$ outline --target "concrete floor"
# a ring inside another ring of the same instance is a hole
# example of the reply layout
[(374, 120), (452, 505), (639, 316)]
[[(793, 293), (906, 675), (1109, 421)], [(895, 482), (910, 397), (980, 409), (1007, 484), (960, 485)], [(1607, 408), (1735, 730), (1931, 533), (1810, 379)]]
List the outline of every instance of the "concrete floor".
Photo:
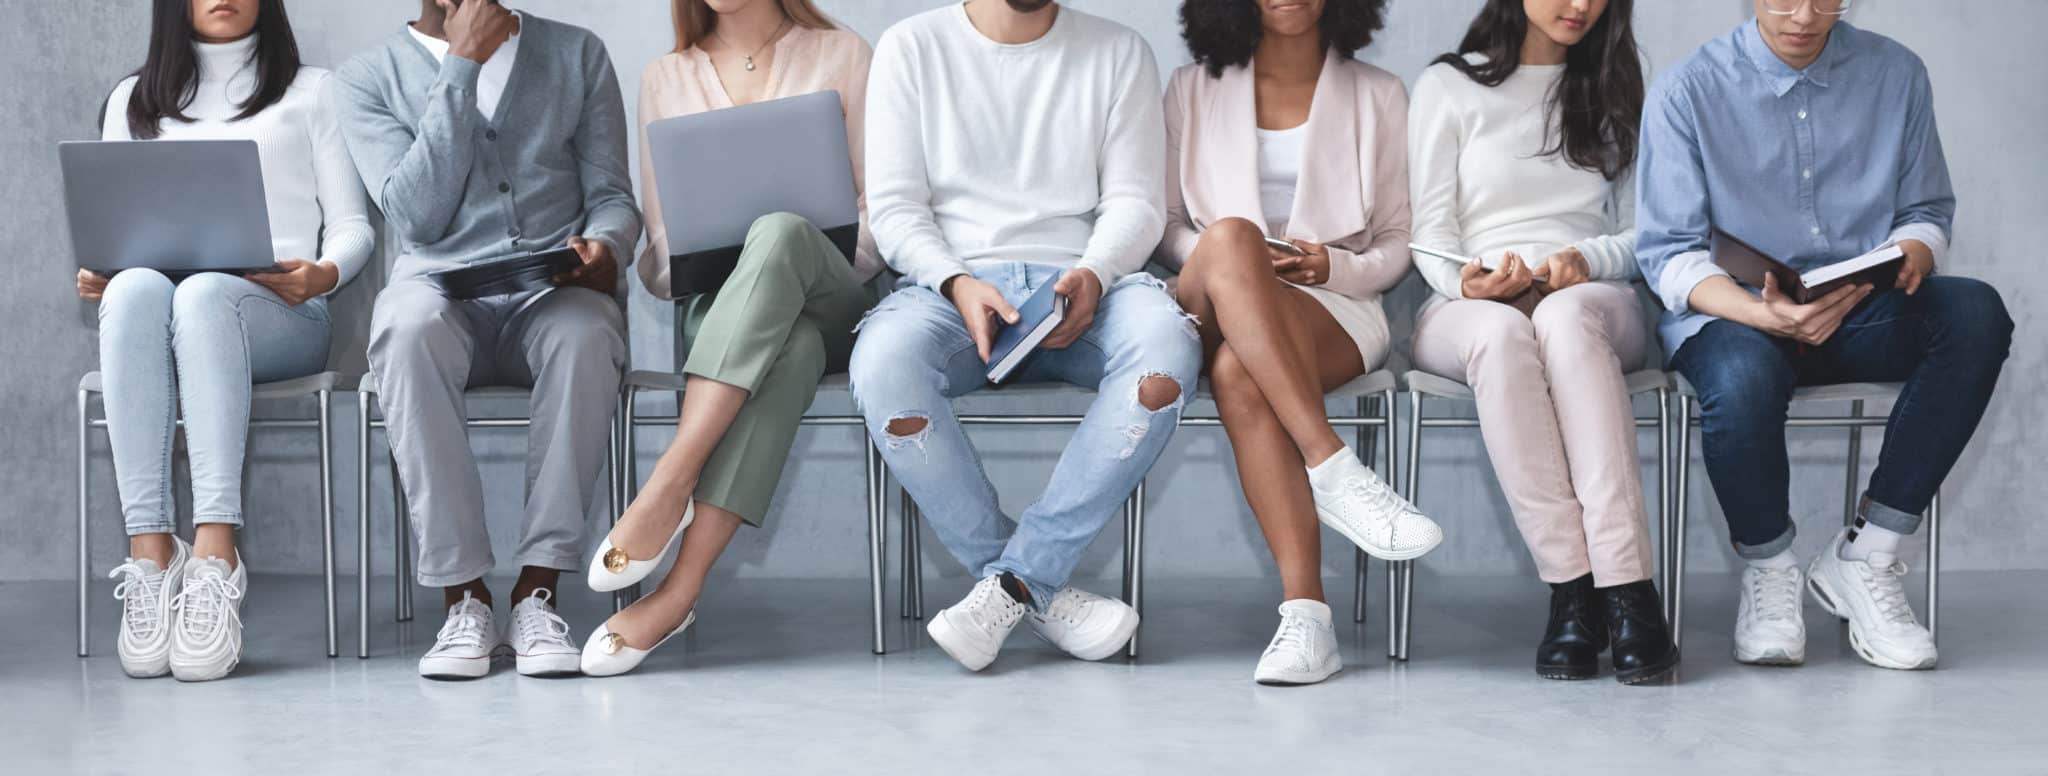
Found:
[[(1389, 663), (1377, 598), (1368, 624), (1340, 627), (1348, 670), (1321, 687), (1264, 688), (1248, 676), (1276, 621), (1269, 581), (1153, 581), (1142, 659), (1077, 663), (1023, 632), (988, 672), (970, 676), (893, 614), (891, 655), (868, 654), (863, 584), (856, 582), (730, 582), (703, 606), (692, 635), (663, 649), (640, 672), (616, 679), (527, 680), (505, 669), (474, 683), (437, 683), (417, 678), (413, 664), (440, 624), (423, 590), (419, 621), (391, 623), (388, 579), (379, 584), (372, 660), (322, 656), (318, 580), (298, 577), (257, 578), (246, 617), (252, 637), (244, 664), (232, 679), (205, 685), (124, 678), (112, 654), (115, 602), (96, 588), (93, 658), (72, 657), (72, 596), (66, 583), (0, 584), (0, 773), (524, 774), (529, 773), (1282, 773), (1312, 765), (1370, 772), (1475, 773), (2047, 773), (2048, 572), (1954, 573), (1944, 579), (1943, 663), (1936, 672), (1904, 673), (1868, 668), (1846, 651), (1840, 632), (1810, 605), (1809, 665), (1788, 670), (1737, 666), (1727, 658), (1733, 580), (1699, 576), (1689, 586), (1688, 656), (1678, 683), (1629, 689), (1608, 679), (1570, 684), (1537, 679), (1528, 665), (1546, 594), (1526, 579), (1422, 577), (1411, 662)], [(600, 620), (605, 601), (586, 591), (566, 604), (579, 638)], [(932, 610), (963, 592), (956, 581), (932, 580)], [(353, 647), (344, 598), (344, 653)]]

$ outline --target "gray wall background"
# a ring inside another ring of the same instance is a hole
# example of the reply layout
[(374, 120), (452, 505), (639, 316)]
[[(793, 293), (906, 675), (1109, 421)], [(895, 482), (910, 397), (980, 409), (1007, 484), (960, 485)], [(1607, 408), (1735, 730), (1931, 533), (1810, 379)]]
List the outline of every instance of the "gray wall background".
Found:
[[(96, 110), (111, 84), (140, 62), (146, 34), (146, 4), (132, 0), (0, 0), (0, 105), (0, 243), (11, 247), (15, 280), (0, 287), (0, 545), (0, 580), (65, 577), (72, 571), (75, 508), (74, 392), (78, 376), (97, 366), (93, 307), (76, 301), (54, 145), (95, 136)], [(1850, 16), (1854, 22), (1900, 39), (1924, 56), (1932, 72), (1949, 158), (1962, 199), (1953, 260), (1944, 270), (1987, 278), (2002, 288), (2021, 330), (2007, 377), (1974, 444), (1947, 486), (1951, 568), (2043, 568), (2048, 530), (2037, 526), (2048, 481), (2030, 474), (2048, 451), (2039, 433), (2048, 403), (2034, 387), (2048, 367), (2034, 329), (2048, 280), (2031, 266), (2047, 201), (2048, 159), (2040, 128), (2048, 123), (2048, 67), (2033, 50), (2048, 17), (2043, 0), (1863, 1)], [(722, 575), (832, 578), (864, 575), (860, 445), (856, 430), (823, 428), (802, 434), (768, 529), (743, 533), (721, 566)], [(1271, 561), (1240, 495), (1226, 440), (1218, 430), (1183, 432), (1151, 477), (1149, 568), (1158, 577), (1256, 577), (1271, 573)], [(1424, 448), (1423, 504), (1447, 527), (1451, 539), (1423, 565), (1434, 574), (1533, 573), (1474, 433), (1443, 429)], [(311, 573), (319, 571), (316, 448), (308, 433), (262, 430), (252, 439), (245, 555), (257, 571)], [(667, 3), (660, 0), (520, 0), (515, 7), (592, 28), (607, 41), (631, 104), (643, 65), (670, 47)], [(416, 0), (291, 0), (289, 5), (308, 63), (329, 66), (399, 30), (418, 8)], [(1365, 58), (1411, 81), (1431, 59), (1456, 43), (1479, 0), (1398, 0), (1387, 29)], [(1749, 15), (1750, 0), (1642, 0), (1638, 12), (1639, 38), (1658, 69)], [(1838, 518), (1843, 482), (1843, 435), (1838, 432), (1794, 432), (1795, 514), (1808, 529), (1801, 547), (1814, 549)], [(976, 435), (1008, 508), (1020, 510), (1048, 475), (1064, 432), (983, 430)], [(493, 490), (490, 521), (503, 559), (517, 530), (524, 439), (517, 432), (481, 431), (473, 440)], [(1165, 69), (1187, 62), (1171, 0), (1075, 0), (1069, 5), (1128, 24), (1147, 36)], [(91, 444), (93, 567), (108, 569), (125, 550), (104, 437)], [(353, 401), (346, 395), (337, 405), (337, 530), (344, 573), (354, 566)], [(670, 310), (636, 289), (631, 312), (635, 367), (672, 367)], [(871, 40), (891, 23), (942, 0), (819, 0), (827, 11)], [(1694, 570), (1726, 570), (1725, 534), (1702, 469), (1695, 466)], [(388, 574), (390, 510), (380, 439), (373, 470), (377, 569)], [(1115, 527), (1080, 571), (1083, 576), (1116, 574)], [(1419, 285), (1411, 279), (1390, 311), (1403, 338)], [(1325, 553), (1331, 573), (1349, 571), (1349, 549), (1333, 537)], [(309, 403), (259, 407), (259, 414), (312, 416)], [(928, 542), (933, 571), (957, 577), (959, 568)], [(652, 462), (668, 434), (643, 433), (643, 461)], [(1642, 444), (1649, 493), (1654, 436)], [(593, 528), (602, 526), (602, 496), (591, 512)], [(1876, 462), (1875, 444), (1866, 445), (1864, 472)], [(650, 400), (647, 411), (668, 411), (667, 400)]]

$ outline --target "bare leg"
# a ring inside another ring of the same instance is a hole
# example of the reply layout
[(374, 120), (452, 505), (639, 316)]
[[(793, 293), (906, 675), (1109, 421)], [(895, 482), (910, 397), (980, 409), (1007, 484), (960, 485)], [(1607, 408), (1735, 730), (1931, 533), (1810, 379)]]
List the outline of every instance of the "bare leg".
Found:
[(462, 600), (465, 593), (469, 594), (472, 598), (488, 607), (492, 606), (493, 600), (491, 593), (483, 578), (479, 578), (469, 582), (443, 588), (444, 596), (444, 607), (451, 607)]
[(149, 533), (131, 536), (129, 540), (130, 544), (129, 557), (139, 560), (145, 559), (155, 561), (161, 570), (170, 563), (175, 553), (175, 542), (171, 533)]
[(558, 583), (561, 571), (557, 569), (534, 566), (527, 566), (522, 568), (512, 590), (513, 600), (515, 604), (528, 598), (536, 589), (547, 589), (550, 594), (549, 604), (553, 605), (558, 589)]
[(699, 504), (695, 519), (682, 538), (679, 556), (674, 566), (654, 591), (612, 617), (606, 624), (610, 631), (623, 637), (627, 646), (638, 649), (649, 649), (682, 622), (699, 600), (708, 572), (743, 522), (736, 514), (706, 504)]
[(1290, 314), (1298, 306), (1297, 293), (1273, 272), (1270, 253), (1257, 227), (1241, 219), (1225, 219), (1206, 230), (1184, 271), (1178, 298), (1184, 309), (1199, 316), (1206, 350), (1212, 342), (1227, 342), (1255, 380), (1304, 461), (1311, 465), (1323, 462), (1345, 446), (1328, 422), (1322, 386), (1318, 384), (1318, 355), (1359, 361), (1355, 348), (1345, 336), (1339, 348), (1317, 350), (1301, 347), (1314, 339), (1305, 316)]
[[(652, 473), (611, 534), (613, 545), (624, 550), (630, 558), (649, 559), (663, 549), (683, 514), (705, 464), (750, 396), (741, 388), (694, 375), (687, 383), (675, 438), (657, 462)], [(705, 507), (700, 506), (700, 520)]]
[(235, 541), (235, 527), (228, 524), (210, 523), (196, 526), (192, 554), (194, 558), (219, 558), (227, 562), (231, 571), (238, 563)]

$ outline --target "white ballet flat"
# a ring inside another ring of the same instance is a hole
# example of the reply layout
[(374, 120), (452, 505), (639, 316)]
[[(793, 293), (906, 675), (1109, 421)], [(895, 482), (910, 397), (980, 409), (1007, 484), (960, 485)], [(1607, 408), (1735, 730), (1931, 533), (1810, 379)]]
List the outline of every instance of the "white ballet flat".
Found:
[(659, 565), (660, 561), (675, 551), (685, 531), (694, 520), (694, 500), (691, 500), (672, 535), (661, 552), (651, 559), (641, 560), (630, 559), (624, 551), (613, 546), (608, 534), (597, 550), (588, 570), (588, 586), (596, 592), (609, 592), (619, 590), (639, 583)]
[(615, 676), (629, 672), (638, 667), (652, 651), (691, 626), (695, 618), (693, 609), (680, 625), (646, 651), (626, 646), (624, 638), (609, 631), (608, 624), (602, 625), (584, 642), (580, 663), (583, 674), (590, 677)]

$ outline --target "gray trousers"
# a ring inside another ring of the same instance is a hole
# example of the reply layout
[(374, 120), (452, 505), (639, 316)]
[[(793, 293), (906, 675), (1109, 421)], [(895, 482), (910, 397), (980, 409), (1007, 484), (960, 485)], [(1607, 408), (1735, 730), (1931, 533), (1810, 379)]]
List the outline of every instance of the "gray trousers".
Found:
[(447, 299), (431, 280), (414, 278), (394, 282), (376, 298), (368, 356), (376, 378), (392, 451), (406, 492), (418, 555), (417, 582), (432, 587), (456, 586), (485, 576), (495, 565), (485, 521), (483, 484), (467, 435), (464, 392), (468, 387), (511, 386), (531, 388), (531, 421), (526, 462), (526, 512), (515, 560), (520, 565), (572, 570), (584, 567), (586, 515), (603, 465), (625, 356), (623, 312), (614, 298), (583, 288), (561, 288), (537, 293), (463, 301)]

